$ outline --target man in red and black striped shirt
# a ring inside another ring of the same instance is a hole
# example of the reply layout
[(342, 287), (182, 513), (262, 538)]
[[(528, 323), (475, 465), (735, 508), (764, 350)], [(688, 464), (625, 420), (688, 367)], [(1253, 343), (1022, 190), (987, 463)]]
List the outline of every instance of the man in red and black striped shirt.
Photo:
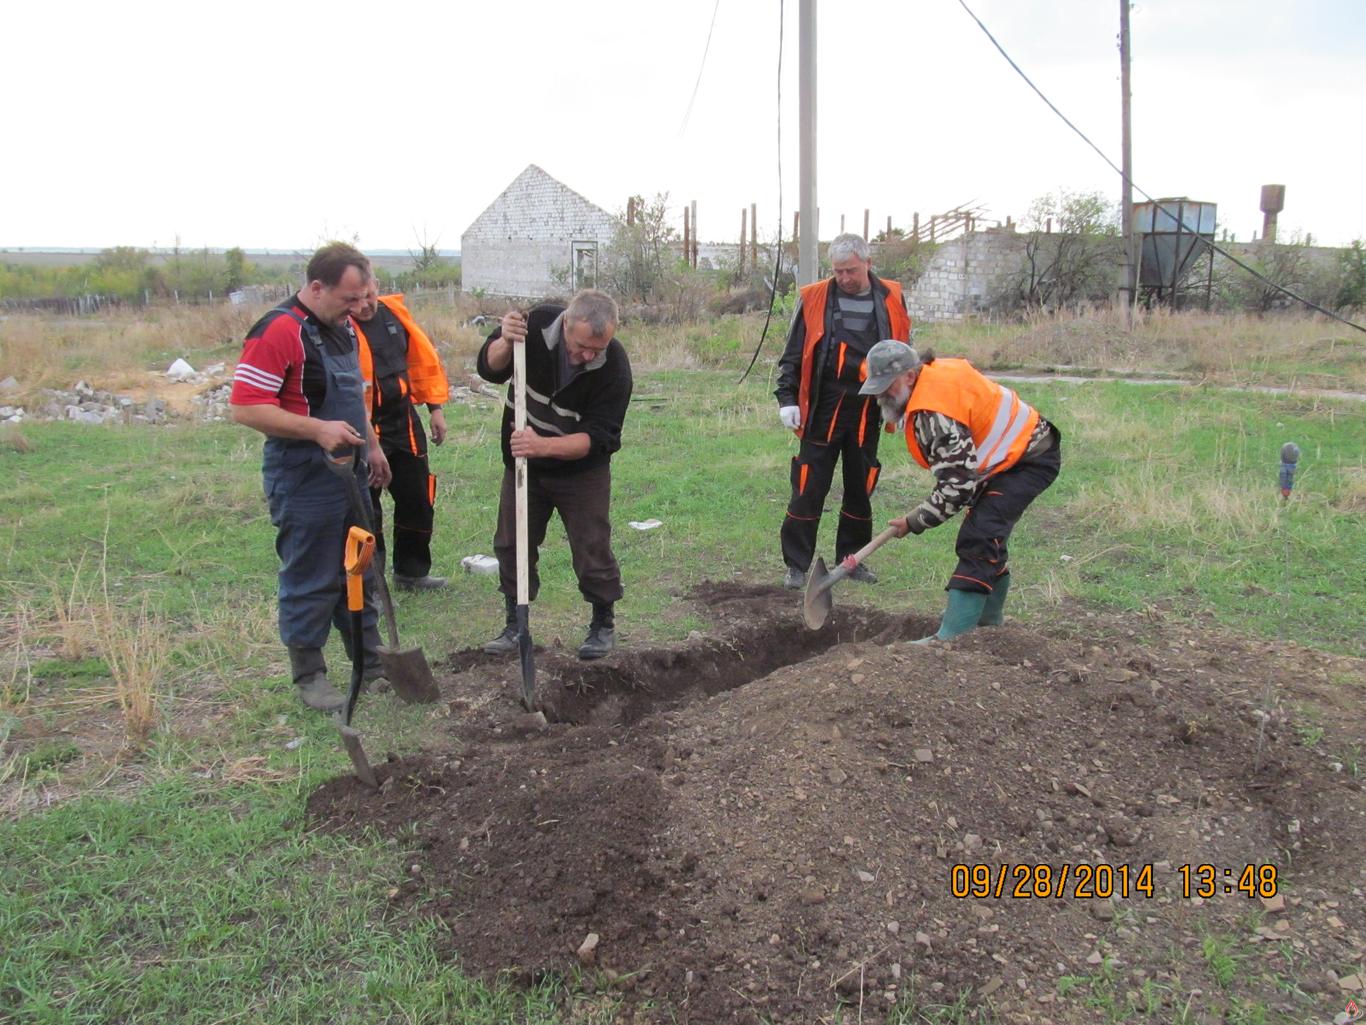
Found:
[(388, 462), (369, 423), (356, 343), (348, 318), (364, 300), (371, 277), (369, 260), (352, 246), (335, 242), (316, 251), (307, 268), (308, 283), (296, 295), (267, 313), (247, 334), (230, 397), (233, 420), (264, 433), (263, 479), (281, 563), (279, 575), (279, 629), (290, 656), (293, 679), (305, 706), (327, 712), (341, 707), (345, 699), (328, 681), (322, 651), (332, 625), (336, 625), (349, 651), (355, 643), (362, 643), (369, 677), (377, 674), (379, 664), (375, 608), (367, 601), (363, 639), (352, 638), (345, 600), (343, 554), (347, 530), (354, 520), (351, 488), (327, 466), (328, 453), (355, 452), (354, 470), (364, 500), (364, 484), (383, 487), (390, 479)]

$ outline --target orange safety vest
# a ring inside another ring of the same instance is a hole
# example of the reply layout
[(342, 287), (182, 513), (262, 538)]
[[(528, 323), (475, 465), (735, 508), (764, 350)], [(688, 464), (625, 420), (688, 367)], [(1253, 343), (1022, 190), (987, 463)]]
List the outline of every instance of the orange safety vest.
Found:
[[(1014, 466), (1024, 454), (1039, 420), (1038, 412), (1020, 399), (1015, 392), (985, 377), (965, 359), (945, 358), (922, 365), (905, 411), (908, 418), (918, 411), (939, 412), (969, 427), (978, 455), (978, 474), (982, 479)], [(929, 462), (921, 450), (912, 425), (908, 423), (904, 432), (909, 452), (922, 467), (929, 469)]]
[[(795, 432), (801, 438), (810, 419), (811, 389), (814, 349), (825, 333), (826, 309), (833, 279), (824, 279), (801, 288), (800, 292), (805, 333), (798, 399), (801, 426)], [(904, 303), (901, 286), (897, 281), (877, 278), (887, 292), (885, 299), (892, 339), (909, 342), (911, 322)]]
[[(415, 403), (443, 404), (449, 400), (449, 384), (439, 356), (429, 337), (417, 323), (405, 306), (403, 294), (380, 296), (380, 301), (394, 314), (407, 331), (409, 338), (407, 357), (411, 401)], [(352, 317), (359, 344), (359, 356), (363, 379), (373, 387), (374, 383), (373, 358), (362, 325)]]

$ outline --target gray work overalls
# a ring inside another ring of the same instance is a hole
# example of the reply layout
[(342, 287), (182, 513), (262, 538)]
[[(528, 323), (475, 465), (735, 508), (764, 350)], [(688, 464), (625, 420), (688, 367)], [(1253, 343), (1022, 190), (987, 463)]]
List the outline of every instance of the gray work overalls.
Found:
[[(327, 639), (329, 624), (335, 625), (350, 651), (350, 619), (346, 606), (343, 558), (346, 533), (355, 520), (350, 492), (345, 481), (326, 466), (324, 451), (315, 442), (269, 436), (264, 445), (263, 480), (272, 523), (277, 529), (276, 548), (279, 559), (279, 627), (281, 639), (287, 647), (322, 649)], [(326, 394), (320, 407), (311, 414), (321, 420), (345, 420), (364, 438), (367, 426), (364, 388), (356, 350), (336, 355), (327, 350), (317, 325), (291, 310), (281, 311), (299, 323), (304, 344), (313, 346), (326, 373)], [(377, 664), (377, 617), (373, 597), (373, 564), (367, 575), (365, 626), (367, 663)], [(362, 501), (369, 504), (367, 464), (359, 457), (354, 465)]]

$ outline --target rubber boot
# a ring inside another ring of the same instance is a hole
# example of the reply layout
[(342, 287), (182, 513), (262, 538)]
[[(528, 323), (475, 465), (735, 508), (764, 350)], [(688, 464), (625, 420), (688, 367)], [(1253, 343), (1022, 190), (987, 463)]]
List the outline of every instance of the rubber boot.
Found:
[(978, 626), (994, 626), (1003, 624), (1003, 608), (1009, 591), (1011, 579), (1010, 574), (1006, 573), (997, 578), (992, 593), (988, 595), (980, 617), (978, 621)]
[(483, 651), (490, 654), (499, 655), (509, 655), (518, 652), (518, 637), (516, 613), (517, 606), (515, 599), (504, 595), (505, 607), (505, 627), (501, 634), (483, 646)]
[(345, 698), (331, 684), (326, 675), (326, 666), (321, 649), (296, 647), (288, 647), (293, 679), (301, 701), (309, 708), (326, 713), (340, 710), (345, 703)]
[(955, 589), (949, 589), (947, 603), (938, 631), (934, 634), (913, 643), (926, 644), (936, 640), (943, 641), (952, 639), (974, 628), (981, 616), (988, 597), (986, 594)]
[(578, 657), (583, 660), (592, 660), (604, 657), (614, 649), (614, 603), (610, 602), (602, 603), (594, 602), (592, 619), (586, 639), (578, 650)]

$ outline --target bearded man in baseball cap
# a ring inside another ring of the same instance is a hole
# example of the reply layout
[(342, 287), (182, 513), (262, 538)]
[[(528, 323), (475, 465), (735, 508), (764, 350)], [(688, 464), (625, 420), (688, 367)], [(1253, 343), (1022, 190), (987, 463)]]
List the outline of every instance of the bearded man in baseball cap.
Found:
[(964, 359), (937, 359), (930, 350), (922, 355), (903, 341), (882, 340), (869, 350), (866, 361), (867, 377), (859, 393), (877, 397), (887, 432), (903, 432), (910, 455), (936, 478), (932, 493), (905, 515), (888, 522), (902, 537), (938, 526), (965, 509), (956, 544), (958, 563), (947, 584), (947, 604), (938, 632), (917, 643), (952, 639), (980, 625), (1000, 625), (1011, 579), (1008, 561), (1009, 536), (1029, 504), (1055, 481), (1061, 467), (1061, 432), (1011, 390), (983, 375)]

